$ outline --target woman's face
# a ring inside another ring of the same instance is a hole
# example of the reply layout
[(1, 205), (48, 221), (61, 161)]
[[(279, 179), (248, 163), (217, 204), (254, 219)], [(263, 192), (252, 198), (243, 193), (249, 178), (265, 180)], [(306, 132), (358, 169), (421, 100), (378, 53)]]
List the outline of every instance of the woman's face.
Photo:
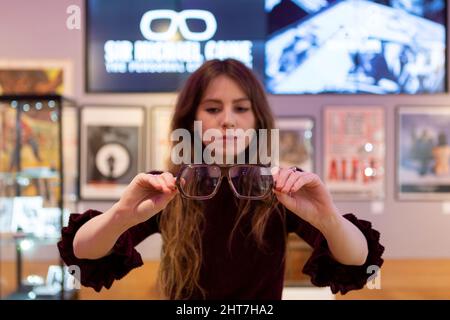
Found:
[[(233, 156), (245, 150), (249, 143), (248, 139), (244, 139), (244, 136), (237, 131), (228, 136), (226, 134), (226, 129), (241, 129), (245, 132), (247, 129), (256, 129), (256, 120), (251, 102), (244, 92), (235, 81), (225, 75), (221, 75), (216, 78), (209, 84), (196, 112), (196, 120), (202, 122), (202, 138), (204, 132), (209, 129), (218, 129), (222, 135), (220, 141), (215, 141), (203, 138), (204, 146), (214, 142), (214, 150), (225, 157), (226, 153), (226, 142), (233, 146)], [(243, 138), (246, 143), (236, 143)]]

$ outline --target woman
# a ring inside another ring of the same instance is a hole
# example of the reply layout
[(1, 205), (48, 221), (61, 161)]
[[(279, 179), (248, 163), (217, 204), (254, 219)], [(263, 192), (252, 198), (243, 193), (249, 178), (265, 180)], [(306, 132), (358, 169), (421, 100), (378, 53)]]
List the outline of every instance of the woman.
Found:
[[(192, 187), (188, 175), (178, 175), (181, 167), (172, 163), (168, 171), (137, 175), (127, 187), (119, 201), (104, 213), (93, 210), (80, 214), (72, 214), (68, 227), (62, 229), (62, 240), (57, 244), (65, 264), (81, 266), (81, 284), (100, 291), (103, 286), (109, 288), (114, 280), (122, 278), (132, 269), (143, 264), (141, 257), (134, 247), (153, 233), (161, 232), (163, 243), (158, 281), (166, 299), (281, 299), (283, 284), (287, 233), (295, 232), (315, 249), (302, 271), (311, 276), (312, 283), (317, 286), (330, 286), (333, 293), (362, 288), (370, 275), (367, 271), (368, 266), (382, 266), (383, 246), (379, 244), (379, 233), (372, 229), (369, 222), (357, 219), (353, 214), (340, 215), (326, 188), (317, 175), (297, 169), (281, 168), (273, 171), (273, 192), (258, 201), (238, 198), (239, 192), (230, 168), (207, 166), (205, 174), (218, 170), (217, 179), (223, 172), (229, 179), (215, 185), (214, 193), (208, 199), (196, 200), (188, 197), (182, 186)], [(171, 130), (182, 128), (189, 130), (194, 138), (194, 121), (202, 121), (202, 130), (217, 129), (224, 134), (220, 141), (236, 140), (225, 135), (227, 129), (272, 129), (274, 120), (263, 89), (251, 71), (238, 61), (229, 59), (224, 61), (215, 60), (207, 62), (192, 74), (179, 94)], [(231, 155), (237, 156), (239, 152), (248, 152), (249, 140), (244, 147)], [(225, 156), (228, 150), (217, 148), (217, 156)], [(213, 142), (205, 139), (202, 144), (204, 148)]]

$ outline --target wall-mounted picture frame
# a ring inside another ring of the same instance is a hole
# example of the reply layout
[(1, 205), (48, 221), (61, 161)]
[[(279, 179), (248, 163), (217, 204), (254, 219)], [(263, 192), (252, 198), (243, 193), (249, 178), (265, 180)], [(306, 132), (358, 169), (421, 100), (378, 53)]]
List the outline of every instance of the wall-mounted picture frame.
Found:
[(25, 59), (2, 59), (0, 62), (0, 95), (37, 94), (41, 95), (56, 94), (67, 96), (73, 96), (74, 79), (73, 78), (73, 62), (65, 59), (54, 59), (56, 60), (46, 59), (33, 60)]
[(315, 122), (313, 118), (308, 116), (282, 116), (275, 119), (275, 127), (279, 129), (279, 161), (280, 167), (288, 168), (289, 167), (296, 166), (307, 172), (315, 172), (315, 163), (314, 159), (315, 153), (315, 133), (314, 135)]
[(11, 233), (12, 231), (12, 218), (13, 214), (14, 198), (12, 197), (0, 197), (0, 234), (3, 233)]
[(346, 200), (350, 201), (361, 200), (382, 200), (385, 196), (385, 113), (383, 107), (379, 106), (325, 106), (323, 114), (324, 142), (323, 180), (336, 200)]
[(156, 105), (151, 107), (150, 114), (149, 128), (150, 130), (150, 162), (149, 166), (150, 170), (159, 170), (164, 171), (168, 170), (168, 165), (170, 158), (170, 126), (175, 108), (171, 105)]
[(450, 106), (411, 106), (406, 105), (396, 107), (396, 192), (398, 200), (437, 200), (450, 200)]
[(11, 223), (10, 227), (12, 232), (23, 232), (27, 234), (34, 234), (39, 229), (42, 224), (41, 218), (39, 215), (39, 210), (43, 208), (44, 202), (43, 197), (39, 196), (30, 197), (26, 196), (22, 196), (18, 197), (14, 197), (12, 214)]
[(79, 139), (80, 146), (79, 159), (79, 195), (82, 200), (118, 200), (125, 188), (137, 174), (144, 171), (145, 140), (146, 124), (146, 111), (144, 106), (94, 105), (85, 105), (80, 108)]

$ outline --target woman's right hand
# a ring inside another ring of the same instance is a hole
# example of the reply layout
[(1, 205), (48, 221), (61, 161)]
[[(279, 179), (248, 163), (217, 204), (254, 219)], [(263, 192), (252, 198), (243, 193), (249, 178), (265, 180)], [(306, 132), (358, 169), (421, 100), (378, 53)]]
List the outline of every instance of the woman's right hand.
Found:
[(169, 172), (164, 172), (161, 174), (151, 174), (141, 173), (134, 177), (130, 184), (125, 189), (118, 203), (119, 208), (122, 208), (119, 211), (120, 219), (127, 222), (131, 227), (147, 220), (157, 213), (165, 208), (166, 206), (173, 198), (177, 194), (178, 190), (175, 184), (176, 178)]

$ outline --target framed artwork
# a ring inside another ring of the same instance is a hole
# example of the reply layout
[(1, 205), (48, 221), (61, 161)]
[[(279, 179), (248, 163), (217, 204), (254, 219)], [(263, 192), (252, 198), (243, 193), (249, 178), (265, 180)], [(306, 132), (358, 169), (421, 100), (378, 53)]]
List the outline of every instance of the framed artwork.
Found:
[(44, 199), (39, 196), (35, 197), (14, 197), (11, 224), (11, 231), (16, 232), (20, 230), (25, 233), (30, 234), (34, 234), (37, 228), (42, 222), (40, 221), (39, 210), (43, 208), (44, 203)]
[[(13, 233), (17, 232), (19, 229), (23, 232), (39, 238), (51, 238), (55, 239), (60, 236), (61, 224), (61, 209), (56, 207), (49, 208), (45, 207), (44, 197), (38, 196), (21, 196), (19, 197), (13, 197), (5, 200), (6, 208), (6, 212), (4, 206), (0, 206), (0, 232)], [(63, 215), (63, 220), (67, 221), (71, 212), (64, 208)]]
[(399, 200), (450, 200), (450, 107), (442, 106), (399, 106), (397, 110), (396, 160), (397, 166), (396, 174), (397, 196)]
[(14, 199), (13, 197), (0, 197), (0, 233), (11, 233), (12, 231), (12, 215), (13, 211)]
[[(34, 234), (36, 237), (45, 238), (57, 238), (60, 236), (61, 224), (61, 208), (49, 208), (43, 207), (38, 210), (39, 222), (35, 227)], [(63, 218), (63, 226), (66, 226), (71, 212), (75, 212), (68, 209), (64, 209), (62, 214)]]
[(37, 95), (54, 94), (69, 96), (73, 96), (73, 65), (71, 61), (67, 60), (0, 60), (0, 95), (33, 94)]
[[(2, 179), (0, 179), (0, 185), (4, 186), (3, 185), (4, 179), (7, 179), (7, 173), (14, 172), (14, 160), (15, 162), (14, 156), (16, 151), (16, 143), (17, 113), (17, 109), (12, 107), (9, 103), (0, 101), (0, 167), (0, 171), (2, 175)], [(4, 188), (0, 188), (0, 192), (3, 192)]]
[(159, 170), (164, 171), (168, 170), (168, 164), (170, 160), (170, 127), (174, 111), (174, 107), (169, 105), (158, 105), (151, 108), (150, 117), (150, 135), (151, 139), (150, 148), (150, 164), (149, 168), (152, 170)]
[(301, 116), (295, 116), (293, 117), (280, 117), (276, 118), (275, 127), (279, 129), (279, 162), (281, 167), (289, 167), (296, 166), (308, 172), (315, 172), (314, 153), (314, 121), (311, 117)]
[(115, 200), (119, 199), (124, 189), (138, 173), (144, 171), (145, 143), (144, 139), (145, 127), (145, 108), (140, 106), (109, 106), (87, 105), (80, 108), (80, 140), (79, 165), (80, 169), (79, 186), (80, 198), (84, 200)]
[(385, 186), (384, 182), (385, 162), (385, 129), (384, 108), (376, 106), (327, 106), (324, 110), (324, 172), (324, 181), (335, 199), (339, 200), (378, 200), (384, 198)]

